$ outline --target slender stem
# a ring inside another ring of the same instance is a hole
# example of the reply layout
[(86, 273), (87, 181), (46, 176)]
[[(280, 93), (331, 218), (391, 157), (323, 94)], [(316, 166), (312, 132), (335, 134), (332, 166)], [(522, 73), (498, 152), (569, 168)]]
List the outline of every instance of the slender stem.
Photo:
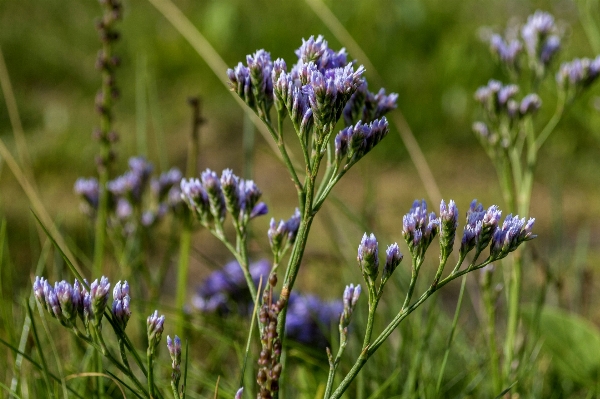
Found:
[(283, 140), (282, 129), (283, 120), (279, 118), (278, 126), (279, 124), (279, 132), (275, 132), (272, 126), (268, 121), (264, 120), (263, 121), (269, 130), (274, 139), (283, 158), (285, 164), (290, 174), (298, 192), (303, 192), (303, 187), (298, 177), (295, 169), (288, 154)]
[(401, 311), (407, 308), (408, 304), (409, 304), (413, 294), (417, 279), (418, 275), (418, 271), (421, 263), (422, 265), (422, 259), (419, 264), (419, 262), (416, 258), (412, 258), (411, 276), (411, 280), (409, 286), (404, 302), (402, 306)]
[(436, 393), (439, 394), (444, 373), (449, 355), (453, 339), (456, 329), (461, 308), (462, 301), (466, 284), (466, 274), (462, 278), (460, 291), (453, 320), (452, 325), (442, 363), (438, 377), (436, 388)]
[(148, 347), (147, 352), (148, 374), (147, 383), (148, 381), (148, 390), (150, 399), (154, 398), (154, 383), (153, 362), (153, 355), (150, 347)]
[(177, 270), (176, 304), (176, 309), (178, 310), (180, 317), (178, 318), (177, 329), (179, 331), (183, 331), (184, 321), (184, 305), (186, 300), (189, 266), (190, 251), (191, 247), (192, 227), (189, 220), (185, 220), (183, 224), (183, 228), (181, 233), (180, 240), (179, 256)]
[(491, 272), (487, 272), (484, 277), (483, 290), (483, 300), (487, 315), (487, 329), (490, 368), (492, 376), (493, 395), (500, 393), (502, 386), (502, 379), (499, 368), (499, 360), (496, 339), (496, 324), (495, 320), (496, 316), (494, 300), (491, 284)]
[(566, 99), (566, 94), (564, 90), (559, 90), (558, 94), (557, 107), (553, 116), (548, 122), (544, 128), (535, 141), (535, 148), (538, 149), (543, 145), (558, 123), (562, 117), (564, 111)]

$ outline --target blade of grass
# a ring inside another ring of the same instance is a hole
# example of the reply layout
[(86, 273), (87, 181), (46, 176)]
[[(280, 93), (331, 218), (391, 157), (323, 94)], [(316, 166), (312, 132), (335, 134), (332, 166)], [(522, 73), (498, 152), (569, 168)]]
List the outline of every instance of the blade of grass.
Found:
[[(42, 365), (42, 373), (46, 384), (47, 390), (49, 397), (54, 398), (52, 391), (52, 386), (50, 382), (49, 373), (46, 361), (42, 350), (42, 346), (36, 328), (32, 310), (28, 303), (26, 301), (25, 305), (27, 309), (30, 318), (32, 322), (31, 324), (33, 335), (34, 340), (39, 357)], [(58, 379), (58, 380), (62, 382), (62, 379)]]
[(112, 380), (118, 388), (122, 394), (123, 398), (127, 398), (127, 397), (121, 385), (121, 384), (129, 388), (139, 398), (143, 399), (138, 393), (121, 380), (108, 371), (108, 374), (95, 372), (85, 372), (83, 373), (79, 373), (70, 375), (65, 377), (65, 380), (76, 379), (74, 378), (93, 377), (104, 377)]
[[(219, 54), (191, 22), (171, 0), (148, 0), (173, 26), (188, 42), (204, 60), (227, 89), (229, 91), (228, 83), (220, 78), (224, 76), (228, 66), (224, 61)], [(234, 98), (242, 108), (263, 136), (268, 144), (279, 159), (283, 160), (276, 143), (272, 140), (271, 135), (266, 127), (259, 118), (235, 93), (231, 92)], [(290, 153), (293, 163), (297, 164)]]
[[(44, 370), (42, 366), (30, 356), (26, 353), (21, 351), (15, 347), (11, 344), (0, 337), (0, 343), (4, 345), (10, 349), (15, 353), (22, 356), (23, 358), (27, 360), (36, 368), (41, 371)], [(81, 399), (85, 399), (78, 392), (68, 386), (67, 388), (72, 394)], [(59, 378), (52, 373), (48, 372), (48, 376), (58, 382), (62, 382)]]
[(186, 395), (187, 387), (188, 364), (189, 357), (188, 356), (189, 345), (189, 341), (186, 340), (185, 355), (185, 360), (184, 369), (182, 390), (182, 399), (185, 399)]
[(2, 157), (15, 177), (28, 198), (34, 211), (40, 217), (37, 219), (43, 221), (43, 224), (47, 226), (49, 230), (55, 238), (56, 242), (60, 244), (60, 246), (64, 248), (64, 255), (72, 265), (75, 258), (66, 245), (62, 236), (51, 219), (39, 197), (34, 187), (27, 178), (6, 146), (4, 142), (0, 138), (0, 157)]
[[(441, 193), (425, 157), (409, 125), (401, 111), (398, 108), (393, 111), (389, 115), (395, 125), (422, 182), (430, 200), (436, 203), (440, 202), (442, 198)], [(347, 48), (349, 52), (357, 57), (365, 67), (368, 72), (375, 80), (377, 84), (382, 85), (383, 80), (370, 60), (359, 44), (354, 40), (352, 36), (335, 15), (322, 0), (305, 0), (308, 5), (328, 28), (342, 45)]]
[(258, 307), (262, 285), (262, 275), (261, 275), (258, 286), (257, 293), (254, 303), (254, 307), (250, 326), (246, 345), (243, 363), (242, 368), (240, 374), (240, 378), (239, 387), (243, 387), (244, 383), (244, 376), (247, 363), (248, 357), (250, 350), (251, 341), (257, 316), (258, 311)]
[[(48, 230), (38, 215), (34, 210), (31, 210), (35, 218), (55, 247), (59, 252), (67, 264), (71, 271), (79, 281), (82, 284), (86, 287), (88, 286), (83, 279), (82, 274), (79, 268), (74, 264), (73, 264), (68, 256), (65, 252), (68, 248), (63, 249), (62, 247)], [(64, 240), (63, 243), (64, 246)]]
[(41, 308), (41, 304), (38, 307), (43, 327), (48, 339), (58, 369), (58, 373), (61, 379), (61, 384), (63, 392), (65, 399), (68, 399), (68, 395), (65, 381), (63, 375), (64, 375), (62, 363), (55, 344), (54, 339), (49, 329), (45, 314)]
[(217, 379), (214, 394), (213, 398), (216, 399), (218, 398), (219, 384), (220, 380), (220, 376), (217, 377)]
[(153, 75), (149, 74), (147, 68), (146, 73), (146, 78), (148, 89), (148, 99), (152, 123), (156, 144), (158, 148), (158, 157), (160, 170), (164, 172), (169, 168), (168, 152), (167, 151), (168, 146), (165, 140), (165, 135), (162, 123), (162, 119), (161, 108), (159, 104), (159, 99), (156, 81)]
[(137, 55), (136, 60), (135, 90), (136, 96), (135, 100), (136, 112), (136, 147), (138, 155), (148, 157), (147, 132), (147, 93), (146, 88), (147, 76), (146, 72), (147, 60), (147, 56), (143, 53)]
[(0, 49), (0, 84), (5, 100), (8, 113), (14, 136), (20, 162), (28, 179), (35, 185), (33, 177), (33, 173), (24, 132), (19, 114), (16, 100), (8, 71), (1, 48)]
[(4, 384), (0, 382), (0, 387), (7, 391), (9, 396), (12, 397), (19, 399), (20, 399), (20, 396), (13, 392), (12, 391), (9, 387)]

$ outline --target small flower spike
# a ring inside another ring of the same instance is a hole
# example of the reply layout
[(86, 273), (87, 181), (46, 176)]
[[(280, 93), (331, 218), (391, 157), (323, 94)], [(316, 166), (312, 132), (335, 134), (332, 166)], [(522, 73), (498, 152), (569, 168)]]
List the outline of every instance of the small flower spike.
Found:
[(110, 284), (107, 278), (103, 276), (100, 280), (96, 280), (90, 285), (89, 302), (91, 312), (90, 313), (90, 317), (95, 327), (100, 327), (103, 315), (107, 304), (110, 287)]
[(131, 315), (130, 302), (129, 290), (129, 286), (127, 281), (123, 282), (119, 281), (115, 286), (113, 290), (113, 299), (112, 310), (114, 317), (114, 319), (121, 329), (123, 331), (124, 331)]
[(423, 258), (427, 249), (439, 230), (440, 221), (433, 212), (427, 215), (427, 205), (425, 200), (415, 200), (409, 212), (403, 218), (403, 235), (413, 257)]
[(377, 278), (379, 265), (378, 250), (378, 243), (374, 234), (371, 233), (368, 237), (365, 232), (358, 248), (358, 253), (357, 260), (362, 273), (366, 281), (370, 288), (374, 287), (375, 278)]
[(368, 124), (363, 124), (360, 120), (356, 125), (348, 127), (339, 132), (335, 139), (335, 157), (337, 164), (342, 166), (347, 165), (349, 166), (355, 163), (379, 143), (389, 132), (389, 125), (387, 120), (384, 116), (382, 119), (377, 119)]
[(594, 83), (600, 74), (600, 56), (598, 56), (592, 60), (585, 58), (572, 60), (571, 62), (563, 63), (556, 75), (556, 80), (559, 86), (564, 90), (570, 89), (575, 90), (582, 90)]
[(525, 218), (519, 219), (518, 215), (514, 217), (512, 215), (508, 215), (503, 223), (502, 227), (497, 229), (494, 233), (491, 241), (490, 254), (491, 258), (495, 260), (503, 258), (513, 251), (517, 249), (519, 245), (526, 241), (532, 240), (537, 236), (531, 233), (535, 220), (534, 218), (530, 218), (526, 223)]
[(222, 191), (220, 180), (215, 172), (207, 168), (201, 175), (202, 184), (208, 195), (211, 213), (214, 219), (219, 220), (221, 223), (225, 220), (226, 210), (225, 198)]
[(452, 199), (447, 205), (443, 199), (440, 205), (440, 247), (442, 259), (447, 259), (452, 252), (455, 239), (455, 235), (458, 224), (458, 210), (454, 201)]
[(382, 273), (381, 280), (381, 285), (384, 285), (400, 263), (401, 263), (403, 259), (403, 255), (400, 251), (397, 243), (392, 243), (394, 244), (389, 245), (386, 251), (386, 262)]
[(159, 316), (157, 309), (156, 311), (147, 318), (147, 327), (148, 345), (148, 349), (150, 353), (154, 354), (156, 350), (161, 339), (164, 328), (164, 323), (165, 319), (164, 315)]
[(173, 341), (170, 336), (167, 336), (167, 346), (170, 356), (172, 360), (172, 379), (175, 383), (177, 385), (179, 381), (181, 374), (180, 368), (181, 364), (181, 342), (180, 338), (176, 335)]
[(242, 399), (244, 388), (242, 387), (240, 388), (239, 388), (234, 397), (234, 399)]
[(343, 334), (347, 333), (347, 328), (350, 323), (352, 314), (355, 307), (357, 303), (361, 293), (361, 285), (355, 285), (351, 284), (346, 286), (343, 296), (343, 311), (341, 315), (339, 324), (340, 330)]

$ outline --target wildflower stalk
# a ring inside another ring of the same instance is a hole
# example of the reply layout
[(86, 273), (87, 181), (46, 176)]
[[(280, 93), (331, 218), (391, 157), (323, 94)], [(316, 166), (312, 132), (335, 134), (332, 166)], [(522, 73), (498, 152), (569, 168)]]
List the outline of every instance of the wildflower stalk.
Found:
[(110, 164), (113, 158), (112, 144), (116, 139), (116, 133), (112, 132), (112, 113), (113, 99), (119, 95), (115, 86), (114, 69), (119, 63), (118, 59), (112, 55), (112, 45), (118, 38), (118, 33), (113, 30), (113, 24), (121, 17), (121, 3), (117, 0), (99, 1), (104, 8), (104, 15), (98, 24), (98, 28), (102, 44), (102, 48), (98, 56), (97, 67), (101, 69), (102, 80), (101, 89), (96, 98), (96, 107), (100, 117), (100, 130), (95, 134), (101, 145), (98, 159), (99, 189), (99, 198), (95, 229), (95, 237), (93, 275), (101, 275), (104, 258), (104, 250), (106, 235), (106, 225), (108, 214), (108, 203), (109, 199), (107, 187)]
[(487, 316), (487, 330), (489, 355), (490, 369), (492, 379), (493, 395), (500, 393), (502, 386), (502, 382), (499, 367), (499, 362), (498, 351), (496, 341), (496, 326), (495, 295), (491, 285), (492, 279), (492, 270), (484, 270), (482, 285), (483, 296), (483, 300)]
[[(444, 286), (455, 279), (470, 272), (484, 267), (493, 260), (489, 258), (480, 264), (452, 273), (445, 278), (439, 281), (436, 285), (432, 285), (411, 305), (403, 308), (380, 334), (370, 345), (364, 346), (357, 360), (351, 369), (330, 397), (330, 399), (338, 399), (346, 391), (350, 384), (358, 374), (367, 361), (376, 351), (405, 318), (415, 310), (432, 295)], [(460, 267), (460, 264), (456, 266)]]

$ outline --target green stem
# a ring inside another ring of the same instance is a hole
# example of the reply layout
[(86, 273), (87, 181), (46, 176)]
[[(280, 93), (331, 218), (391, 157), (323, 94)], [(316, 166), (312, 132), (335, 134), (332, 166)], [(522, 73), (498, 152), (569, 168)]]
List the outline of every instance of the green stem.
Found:
[(460, 291), (453, 320), (452, 325), (442, 363), (438, 377), (436, 388), (436, 393), (440, 393), (441, 384), (445, 370), (451, 347), (453, 339), (456, 329), (461, 308), (462, 301), (466, 284), (466, 274), (462, 278)]
[(564, 111), (566, 99), (566, 94), (564, 90), (559, 90), (558, 95), (557, 106), (555, 112), (535, 141), (535, 147), (538, 151), (544, 143), (555, 128), (558, 123), (562, 117)]
[(496, 339), (496, 324), (495, 319), (496, 315), (494, 301), (495, 303), (494, 296), (492, 292), (491, 281), (491, 272), (486, 274), (483, 287), (483, 300), (487, 315), (487, 330), (490, 367), (492, 378), (493, 394), (495, 395), (501, 392), (502, 386), (502, 380), (499, 368), (499, 360)]
[(177, 271), (176, 304), (176, 308), (179, 314), (177, 329), (179, 331), (183, 331), (184, 321), (184, 310), (183, 312), (187, 294), (187, 289), (189, 265), (192, 231), (191, 223), (188, 220), (184, 221), (183, 229), (181, 233), (179, 255)]
[(346, 390), (362, 368), (366, 362), (376, 351), (405, 318), (415, 310), (426, 300), (438, 290), (453, 280), (470, 272), (484, 267), (492, 261), (488, 258), (482, 263), (476, 266), (465, 269), (451, 274), (434, 286), (430, 286), (415, 303), (401, 310), (368, 348), (362, 350), (360, 355), (351, 369), (331, 396), (330, 399), (338, 399)]
[[(152, 399), (154, 398), (154, 383), (153, 362), (153, 355), (150, 347), (148, 347), (147, 351), (148, 373), (148, 379), (147, 377), (148, 386), (149, 398)], [(149, 346), (151, 345), (150, 343)]]

